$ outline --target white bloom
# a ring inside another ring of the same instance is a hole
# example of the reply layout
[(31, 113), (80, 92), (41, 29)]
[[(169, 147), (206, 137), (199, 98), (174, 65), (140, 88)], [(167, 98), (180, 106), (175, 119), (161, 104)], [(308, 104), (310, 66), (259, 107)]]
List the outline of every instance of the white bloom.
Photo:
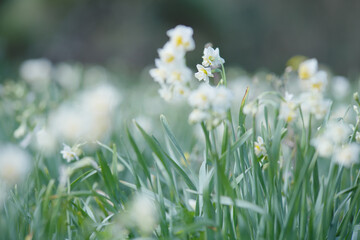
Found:
[(167, 78), (168, 83), (173, 84), (183, 84), (183, 85), (190, 81), (190, 80), (192, 76), (192, 72), (189, 68), (184, 65), (185, 66), (178, 66), (177, 68), (170, 71), (169, 70), (168, 80)]
[(281, 102), (279, 118), (283, 119), (287, 122), (291, 122), (296, 118), (297, 114), (296, 110), (297, 106), (297, 104), (293, 99), (293, 95), (286, 92), (285, 95), (285, 102)]
[(155, 59), (155, 62), (156, 68), (151, 69), (149, 72), (152, 78), (157, 82), (161, 84), (164, 84), (166, 80), (167, 76), (167, 70), (165, 64), (159, 59)]
[(36, 138), (36, 147), (41, 151), (42, 151), (46, 154), (52, 153), (54, 150), (56, 146), (56, 140), (55, 138), (47, 129), (43, 128), (38, 131), (37, 131), (35, 136)]
[(161, 61), (166, 64), (171, 65), (179, 64), (183, 63), (184, 59), (183, 60), (184, 54), (184, 53), (175, 48), (173, 45), (168, 42), (168, 43), (165, 44), (163, 48), (157, 50)]
[(202, 110), (196, 109), (194, 109), (189, 116), (189, 122), (192, 124), (196, 123), (200, 123), (209, 119), (210, 118), (210, 114), (207, 112)]
[(157, 225), (158, 219), (157, 209), (154, 202), (146, 195), (142, 193), (136, 195), (129, 209), (129, 214), (131, 222), (137, 226), (140, 230), (142, 232), (146, 234), (150, 234), (154, 229)]
[(254, 147), (255, 153), (257, 157), (262, 156), (268, 155), (267, 154), (267, 153), (264, 142), (263, 138), (260, 136), (259, 135), (256, 142), (254, 142)]
[(84, 91), (80, 96), (80, 102), (82, 105), (83, 109), (87, 111), (92, 114), (99, 114), (108, 116), (117, 107), (121, 100), (121, 96), (120, 95), (114, 86), (109, 85), (104, 83), (99, 85), (94, 88)]
[(207, 84), (209, 81), (209, 77), (214, 77), (214, 76), (211, 72), (211, 68), (207, 67), (207, 68), (199, 64), (196, 65), (196, 66), (198, 70), (198, 71), (199, 72), (195, 73), (195, 76), (199, 81), (204, 80)]
[(312, 143), (315, 147), (317, 150), (320, 156), (324, 157), (328, 157), (332, 156), (334, 148), (334, 143), (328, 138), (324, 136), (322, 136), (313, 140)]
[(0, 146), (0, 182), (3, 181), (8, 184), (14, 184), (18, 183), (24, 179), (29, 171), (31, 166), (30, 157), (27, 152), (15, 145), (8, 145)]
[(189, 95), (190, 91), (188, 87), (184, 85), (180, 84), (175, 84), (177, 85), (174, 85), (173, 91), (173, 95), (175, 99), (180, 100), (184, 99), (184, 97), (187, 97)]
[(325, 137), (332, 140), (334, 143), (339, 144), (347, 142), (351, 133), (351, 131), (350, 127), (343, 122), (341, 121), (330, 121), (326, 127), (326, 130), (324, 134)]
[(37, 88), (43, 88), (47, 86), (50, 81), (52, 68), (51, 63), (49, 60), (45, 59), (31, 59), (33, 60), (28, 60), (22, 63), (21, 67), (20, 68), (20, 74), (22, 78), (34, 87)]
[(215, 88), (209, 85), (205, 84), (201, 84), (197, 90), (193, 91), (189, 97), (189, 104), (192, 106), (196, 108), (202, 109), (206, 109), (210, 108), (212, 102), (216, 95)]
[(223, 113), (228, 109), (231, 107), (231, 103), (233, 96), (229, 89), (228, 89), (224, 86), (218, 86), (216, 89), (216, 93), (213, 100), (212, 104), (214, 111), (218, 112), (219, 113)]
[(252, 116), (256, 115), (259, 109), (258, 103), (256, 101), (252, 101), (245, 105), (243, 109), (243, 113), (247, 115), (251, 114)]
[(310, 113), (314, 115), (316, 119), (322, 119), (325, 115), (327, 111), (328, 111), (331, 104), (331, 101), (327, 99), (324, 99), (322, 94), (318, 92), (304, 92), (299, 96), (302, 110), (305, 113)]
[(358, 144), (354, 143), (349, 143), (351, 144), (347, 144), (337, 150), (335, 153), (333, 160), (340, 165), (342, 165), (346, 167), (351, 167), (352, 164), (357, 163), (358, 163), (359, 158), (360, 148)]
[(67, 162), (71, 162), (72, 160), (77, 159), (78, 161), (78, 157), (74, 150), (73, 149), (67, 145), (65, 144), (63, 144), (64, 148), (60, 152), (62, 155), (63, 159), (67, 160)]
[(65, 63), (60, 63), (62, 64), (57, 65), (54, 71), (54, 76), (56, 80), (60, 85), (62, 87), (68, 90), (76, 90), (79, 86), (80, 85), (81, 73), (80, 69), (76, 66), (73, 66), (69, 64)]
[(299, 66), (298, 72), (300, 79), (305, 80), (309, 79), (310, 78), (315, 75), (315, 74), (318, 70), (318, 62), (317, 60), (313, 58), (314, 59), (309, 59), (301, 63)]
[(327, 73), (324, 71), (318, 71), (314, 76), (309, 79), (311, 81), (308, 81), (309, 87), (308, 85), (309, 90), (318, 91), (323, 92), (324, 91), (326, 87), (328, 82), (327, 77)]
[(193, 29), (190, 27), (185, 26), (181, 25), (179, 25), (174, 28), (167, 31), (167, 35), (170, 37), (170, 41), (172, 45), (176, 48), (178, 48), (185, 51), (190, 51), (194, 49), (195, 45), (194, 41), (192, 37), (193, 33)]
[(169, 87), (163, 86), (163, 87), (158, 90), (160, 91), (158, 91), (160, 95), (165, 101), (169, 101), (173, 98), (173, 94)]
[(214, 50), (211, 46), (204, 48), (204, 52), (202, 65), (206, 67), (210, 66), (217, 67), (225, 63), (224, 59), (220, 57), (219, 53), (219, 49), (217, 48)]
[(333, 79), (332, 89), (333, 95), (336, 99), (342, 99), (348, 96), (350, 92), (351, 88), (351, 84), (350, 84), (348, 79), (344, 77), (340, 76), (337, 76), (333, 78)]

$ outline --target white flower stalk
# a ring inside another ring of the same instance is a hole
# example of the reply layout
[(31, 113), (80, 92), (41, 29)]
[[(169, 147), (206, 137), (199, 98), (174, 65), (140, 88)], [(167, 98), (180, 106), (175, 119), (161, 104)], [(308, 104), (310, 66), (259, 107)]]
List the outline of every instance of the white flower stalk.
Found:
[(6, 145), (0, 146), (0, 182), (4, 182), (9, 185), (14, 185), (12, 184), (20, 183), (26, 176), (30, 169), (31, 165), (31, 160), (29, 154), (19, 147), (15, 145), (8, 144)]
[(80, 160), (79, 159), (75, 151), (69, 146), (65, 144), (63, 144), (64, 148), (60, 152), (62, 155), (63, 159), (67, 160), (67, 162), (70, 162), (76, 159), (76, 160)]
[(308, 83), (308, 89), (312, 91), (324, 92), (326, 88), (328, 81), (327, 73), (324, 71), (318, 71), (314, 76), (309, 79), (309, 81), (304, 81)]
[(158, 221), (158, 217), (157, 210), (155, 203), (146, 195), (142, 193), (136, 195), (129, 209), (129, 215), (131, 223), (138, 227), (140, 231), (144, 234), (149, 234), (154, 230), (156, 226)]
[(354, 143), (349, 143), (351, 144), (347, 144), (340, 148), (336, 151), (333, 159), (336, 163), (345, 167), (350, 167), (354, 164), (359, 162), (359, 159), (360, 147), (358, 144)]
[(203, 57), (202, 56), (203, 60), (202, 64), (204, 67), (208, 67), (210, 66), (216, 68), (225, 63), (225, 59), (221, 58), (219, 53), (219, 49), (217, 48), (214, 50), (211, 46), (204, 48)]
[(305, 61), (300, 64), (298, 70), (299, 78), (303, 80), (305, 80), (309, 79), (315, 75), (318, 70), (318, 62), (317, 60), (313, 58), (314, 59), (309, 59)]
[(44, 88), (49, 84), (51, 77), (52, 66), (50, 61), (46, 59), (32, 59), (30, 60), (24, 61), (20, 67), (20, 76), (33, 87), (36, 89), (38, 88), (42, 89)]
[(262, 137), (260, 136), (259, 135), (256, 142), (254, 142), (254, 147), (255, 153), (257, 157), (264, 156), (268, 155), (266, 150), (264, 141)]
[(189, 117), (189, 122), (193, 124), (198, 123), (205, 121), (208, 129), (212, 129), (221, 123), (221, 121), (225, 119), (227, 110), (230, 108), (232, 99), (232, 94), (226, 87), (222, 86), (217, 87), (213, 87), (207, 84), (201, 84), (198, 89), (192, 92), (189, 97), (189, 103), (194, 109)]
[(170, 42), (175, 48), (180, 49), (186, 51), (190, 51), (194, 49), (195, 48), (195, 44), (192, 36), (193, 34), (193, 29), (190, 27), (185, 26), (181, 25), (179, 25), (174, 28), (167, 31), (167, 34), (170, 38)]
[(295, 120), (297, 116), (297, 107), (298, 105), (295, 100), (294, 102), (293, 95), (286, 92), (285, 95), (285, 101), (283, 102), (281, 102), (279, 118), (284, 119), (287, 123), (291, 122)]
[(209, 67), (205, 67), (199, 64), (196, 65), (198, 71), (199, 72), (195, 73), (195, 77), (200, 81), (202, 81), (202, 80), (206, 82), (207, 83), (209, 83), (209, 77), (214, 77), (214, 76), (211, 71), (211, 68)]

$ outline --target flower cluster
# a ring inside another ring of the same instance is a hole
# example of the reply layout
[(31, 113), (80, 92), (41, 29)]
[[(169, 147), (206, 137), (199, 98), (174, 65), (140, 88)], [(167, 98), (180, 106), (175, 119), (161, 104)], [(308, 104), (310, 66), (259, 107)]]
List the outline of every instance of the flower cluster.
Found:
[(307, 118), (311, 114), (317, 119), (322, 119), (325, 115), (329, 108), (331, 104), (330, 100), (324, 98), (323, 93), (325, 91), (327, 83), (327, 73), (324, 71), (318, 71), (318, 63), (316, 59), (310, 59), (303, 62), (299, 65), (298, 74), (300, 81), (300, 85), (303, 91), (295, 98), (291, 95), (287, 93), (285, 97), (285, 101), (281, 103), (280, 113), (280, 117), (284, 119), (288, 122), (291, 122), (296, 119), (297, 115), (295, 109), (299, 104), (301, 108), (303, 113)]
[(351, 132), (351, 128), (346, 124), (342, 121), (331, 121), (326, 126), (323, 133), (316, 138), (312, 140), (312, 143), (316, 148), (320, 156), (330, 158), (328, 157), (332, 157), (333, 161), (340, 165), (342, 165), (349, 168), (352, 164), (357, 163), (359, 159), (360, 147), (357, 143), (349, 143), (349, 139)]
[(195, 77), (200, 81), (205, 81), (203, 82), (209, 83), (209, 77), (214, 77), (213, 72), (212, 74), (212, 69), (215, 69), (225, 63), (224, 59), (220, 57), (218, 48), (214, 49), (210, 46), (204, 48), (202, 65), (198, 64), (196, 66), (198, 71), (199, 72), (195, 73)]
[(50, 114), (49, 121), (49, 132), (59, 140), (73, 144), (80, 141), (90, 141), (102, 139), (108, 131), (111, 125), (111, 120), (113, 116), (113, 111), (117, 106), (121, 99), (119, 93), (113, 86), (106, 84), (100, 84), (94, 88), (86, 90), (80, 94), (74, 103), (65, 102), (57, 109)]
[(199, 123), (205, 121), (208, 129), (210, 129), (217, 126), (220, 122), (226, 118), (226, 111), (230, 108), (231, 104), (232, 97), (232, 93), (224, 86), (213, 87), (208, 84), (201, 84), (197, 90), (193, 91), (189, 97), (189, 103), (194, 109), (191, 113), (189, 117), (189, 123)]
[(159, 58), (155, 60), (156, 68), (150, 70), (150, 74), (156, 82), (160, 84), (161, 88), (159, 91), (160, 96), (167, 101), (179, 99), (187, 96), (189, 92), (189, 81), (191, 80), (192, 72), (186, 65), (185, 60), (185, 53), (194, 49), (195, 45), (193, 38), (192, 39), (193, 32), (192, 28), (181, 25), (179, 25), (174, 28), (167, 31), (167, 34), (170, 39), (164, 46), (164, 47), (158, 50)]

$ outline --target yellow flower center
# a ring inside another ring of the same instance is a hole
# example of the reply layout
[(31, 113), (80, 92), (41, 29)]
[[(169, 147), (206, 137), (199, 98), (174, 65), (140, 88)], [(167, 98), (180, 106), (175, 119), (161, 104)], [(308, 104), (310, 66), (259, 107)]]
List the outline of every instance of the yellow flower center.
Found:
[(305, 80), (310, 78), (311, 76), (311, 75), (308, 68), (304, 67), (300, 67), (299, 70), (299, 75), (300, 79), (301, 79)]

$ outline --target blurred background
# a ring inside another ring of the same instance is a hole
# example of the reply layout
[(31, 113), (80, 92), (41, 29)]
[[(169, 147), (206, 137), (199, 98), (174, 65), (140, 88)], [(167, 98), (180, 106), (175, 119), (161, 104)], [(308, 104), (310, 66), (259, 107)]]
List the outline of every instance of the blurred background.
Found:
[(295, 55), (314, 57), (331, 68), (335, 74), (341, 74), (349, 77), (358, 75), (360, 71), (360, 1), (356, 0), (304, 0), (300, 1), (278, 0), (265, 1), (244, 0), (240, 1), (230, 0), (215, 1), (203, 0), (142, 0), (50, 0), (1, 0), (0, 5), (0, 71), (1, 77), (16, 74), (19, 65), (24, 59), (45, 57), (56, 63), (62, 61), (79, 62), (103, 65), (114, 71), (125, 71), (136, 75), (145, 67), (153, 65), (159, 48), (167, 41), (166, 31), (180, 23), (193, 27), (197, 49), (187, 55), (189, 67), (201, 61), (202, 48), (208, 41), (220, 48), (221, 55), (226, 59), (227, 65), (242, 67), (251, 73), (261, 68), (281, 74), (288, 59)]

